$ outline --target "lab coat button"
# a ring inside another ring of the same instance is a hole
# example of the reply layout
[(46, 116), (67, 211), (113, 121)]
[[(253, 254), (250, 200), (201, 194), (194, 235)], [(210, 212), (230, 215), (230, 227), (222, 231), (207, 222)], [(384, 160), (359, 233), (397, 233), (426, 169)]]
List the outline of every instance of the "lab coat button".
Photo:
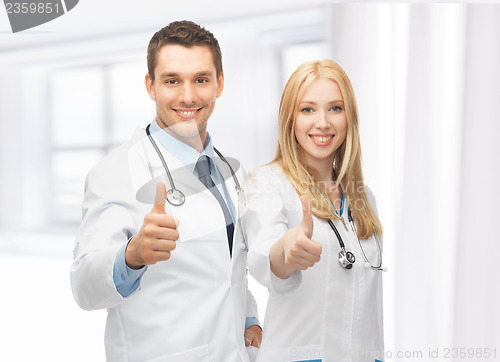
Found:
[(245, 243), (241, 243), (240, 246), (240, 247), (242, 250), (246, 249), (246, 247)]

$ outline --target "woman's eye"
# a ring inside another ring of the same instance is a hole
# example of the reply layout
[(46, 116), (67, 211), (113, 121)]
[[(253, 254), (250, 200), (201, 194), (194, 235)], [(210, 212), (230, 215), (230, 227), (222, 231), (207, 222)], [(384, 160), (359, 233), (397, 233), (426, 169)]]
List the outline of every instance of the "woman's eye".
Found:
[(334, 106), (329, 109), (335, 112), (342, 111), (342, 108), (339, 106)]
[(308, 113), (312, 112), (314, 110), (310, 107), (306, 107), (302, 109), (301, 108), (301, 112)]

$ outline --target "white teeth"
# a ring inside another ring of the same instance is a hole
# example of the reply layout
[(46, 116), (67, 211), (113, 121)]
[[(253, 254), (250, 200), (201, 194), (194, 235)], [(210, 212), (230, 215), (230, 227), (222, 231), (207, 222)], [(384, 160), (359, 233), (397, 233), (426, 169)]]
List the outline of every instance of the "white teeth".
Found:
[(186, 116), (192, 115), (196, 113), (196, 110), (192, 110), (194, 111), (179, 111), (177, 112), (183, 115), (188, 115)]
[(310, 136), (319, 142), (324, 143), (331, 139), (332, 138), (334, 137), (332, 136), (323, 137), (319, 136)]

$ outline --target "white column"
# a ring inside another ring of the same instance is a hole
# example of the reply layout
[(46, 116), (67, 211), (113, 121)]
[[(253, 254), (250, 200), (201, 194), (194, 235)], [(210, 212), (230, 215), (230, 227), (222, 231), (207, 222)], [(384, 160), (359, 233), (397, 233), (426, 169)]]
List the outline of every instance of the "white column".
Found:
[(434, 360), (429, 352), (450, 344), (453, 331), (453, 304), (456, 237), (457, 231), (460, 158), (462, 89), (463, 77), (465, 6), (458, 4), (427, 4), (411, 6), (407, 83), (404, 156), (403, 189), (396, 220), (395, 263), (393, 272), (395, 276), (395, 316), (396, 350), (420, 352), (419, 360)]
[[(500, 217), (499, 207), (500, 203), (500, 107), (500, 5), (468, 5), (466, 73), (463, 102), (464, 119), (461, 157), (462, 161), (461, 184), (459, 199), (460, 207), (460, 221), (458, 225), (458, 233), (454, 322), (454, 335), (453, 346), (460, 348), (496, 348), (496, 360), (500, 359), (500, 273), (498, 267), (500, 256), (500, 238), (498, 228)], [(480, 360), (480, 356), (476, 355), (472, 360)]]

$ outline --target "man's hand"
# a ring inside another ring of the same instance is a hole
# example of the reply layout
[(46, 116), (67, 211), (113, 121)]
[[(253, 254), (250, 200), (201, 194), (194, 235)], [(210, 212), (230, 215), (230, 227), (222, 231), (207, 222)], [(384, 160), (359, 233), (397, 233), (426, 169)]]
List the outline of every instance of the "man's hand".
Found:
[(131, 239), (126, 249), (125, 256), (126, 264), (133, 269), (138, 269), (145, 265), (149, 265), (154, 264), (159, 261), (164, 261), (169, 259), (171, 255), (171, 251), (175, 249), (176, 245), (175, 241), (180, 237), (177, 228), (179, 224), (179, 220), (173, 215), (167, 215), (165, 211), (166, 193), (166, 189), (163, 182), (158, 182), (156, 189), (155, 203), (150, 213), (145, 216), (143, 225), (138, 234)]
[(257, 325), (253, 325), (246, 329), (244, 336), (245, 338), (245, 345), (248, 346), (252, 346), (258, 348), (260, 347), (262, 339), (262, 329)]
[(270, 255), (270, 259), (271, 269), (274, 274), (282, 279), (286, 279), (292, 275), (296, 270), (305, 270), (319, 262), (322, 251), (322, 245), (311, 239), (313, 232), (313, 222), (311, 210), (311, 204), (308, 197), (302, 195), (301, 200), (303, 212), (303, 218), (301, 224), (296, 228), (288, 230), (281, 239), (276, 242), (271, 248)]

